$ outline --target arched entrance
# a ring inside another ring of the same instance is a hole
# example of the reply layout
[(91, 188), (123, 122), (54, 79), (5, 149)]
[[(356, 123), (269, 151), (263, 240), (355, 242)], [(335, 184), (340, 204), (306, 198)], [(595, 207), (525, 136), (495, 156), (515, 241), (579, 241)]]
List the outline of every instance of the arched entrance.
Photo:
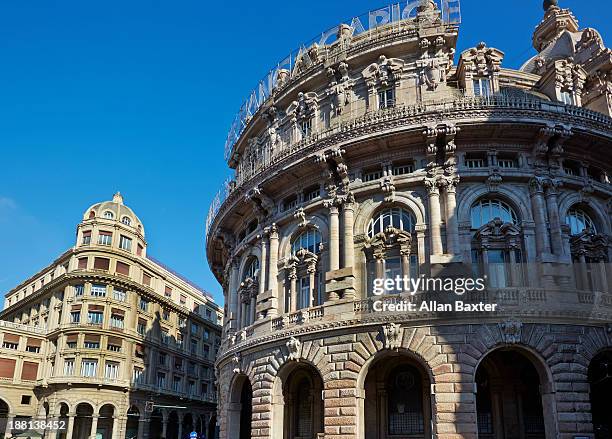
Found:
[(149, 437), (152, 439), (161, 439), (163, 434), (163, 414), (159, 409), (155, 409), (151, 414), (150, 418), (149, 431)]
[(88, 439), (91, 433), (92, 422), (93, 418), (94, 410), (90, 404), (86, 403), (81, 403), (77, 405), (76, 412), (76, 416), (74, 422), (74, 426), (73, 435), (71, 439)]
[[(59, 415), (58, 419), (62, 425), (67, 426), (69, 421), (68, 415), (69, 413), (69, 406), (65, 403), (60, 403), (59, 408)], [(57, 433), (57, 439), (66, 439), (67, 432), (65, 428), (64, 430), (59, 430)]]
[[(184, 415), (182, 425), (182, 436), (184, 437), (188, 437), (191, 432), (195, 430), (192, 415), (188, 413)], [(183, 438), (178, 438), (181, 439)]]
[(486, 355), (479, 365), (476, 371), (476, 393), (478, 434), (480, 439), (543, 439), (547, 437), (546, 432), (543, 399), (541, 390), (546, 378), (544, 373), (540, 373), (530, 358), (518, 350), (506, 349), (498, 349)]
[(227, 439), (251, 439), (252, 403), (252, 387), (248, 378), (244, 375), (239, 375), (235, 377), (230, 394), (230, 399), (228, 409), (227, 434)]
[(132, 406), (127, 413), (127, 417), (125, 439), (135, 439), (138, 437), (138, 433), (140, 420), (140, 412), (136, 406)]
[(217, 437), (216, 434), (216, 417), (214, 414), (210, 419), (207, 430), (206, 434), (206, 438), (209, 439), (214, 439)]
[(7, 423), (8, 413), (9, 415), (10, 409), (8, 403), (1, 399), (0, 400), (0, 439), (4, 439)]
[(380, 356), (369, 367), (363, 383), (365, 395), (360, 414), (366, 439), (383, 439), (401, 437), (408, 437), (416, 439), (423, 439), (431, 437), (431, 418), (430, 379), (424, 368), (408, 355), (400, 353), (389, 353)]
[(115, 409), (113, 405), (109, 404), (105, 404), (100, 408), (97, 429), (97, 433), (102, 435), (102, 439), (112, 439), (112, 434), (114, 422)]
[[(323, 418), (324, 406), (322, 397), (323, 381), (317, 370), (309, 364), (292, 362), (287, 364), (279, 372), (274, 391), (275, 434), (280, 438), (281, 430), (283, 439), (304, 438), (313, 438), (324, 431)], [(282, 418), (282, 427), (278, 423)]]
[(592, 419), (595, 437), (597, 439), (612, 439), (612, 412), (610, 408), (610, 395), (612, 395), (612, 351), (605, 351), (595, 356), (589, 365), (588, 373), (588, 377), (590, 388), (590, 396)]
[(166, 439), (178, 439), (179, 421), (179, 417), (176, 411), (171, 411), (168, 417), (168, 420), (166, 434)]

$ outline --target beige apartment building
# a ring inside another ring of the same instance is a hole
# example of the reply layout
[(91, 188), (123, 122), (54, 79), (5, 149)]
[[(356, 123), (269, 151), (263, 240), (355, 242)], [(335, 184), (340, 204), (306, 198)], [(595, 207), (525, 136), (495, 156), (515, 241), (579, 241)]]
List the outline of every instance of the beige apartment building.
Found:
[[(229, 134), (225, 154), (233, 175), (211, 207), (207, 225), (207, 256), (211, 267), (224, 290), (226, 315), (218, 360), (220, 439), (270, 438), (275, 439), (567, 439), (612, 437), (612, 291), (611, 286), (612, 54), (595, 28), (581, 27), (572, 12), (551, 0), (544, 1), (544, 16), (531, 35), (515, 34), (515, 40), (532, 41), (536, 54), (519, 68), (508, 68), (503, 51), (475, 40), (469, 50), (457, 51), (459, 1), (421, 1), (396, 4), (344, 22), (284, 59), (249, 95)], [(495, 312), (466, 311), (448, 312), (435, 306), (406, 312), (399, 305), (453, 301), (453, 294), (420, 288), (414, 293), (400, 286), (375, 296), (373, 281), (400, 277), (456, 280), (463, 276), (486, 280), (485, 290), (454, 297), (468, 305), (497, 304)], [(491, 19), (500, 20), (500, 8), (532, 6), (490, 3)], [(609, 3), (599, 3), (602, 14), (610, 14)]]
[[(210, 435), (215, 431), (216, 390), (214, 380), (214, 360), (220, 343), (222, 312), (209, 294), (147, 255), (144, 226), (118, 193), (110, 201), (95, 204), (86, 210), (77, 228), (76, 244), (43, 269), (7, 293), (4, 310), (0, 314), (0, 437), (43, 437), (63, 439), (181, 438), (193, 431)], [(52, 420), (66, 427), (61, 430), (53, 430)]]

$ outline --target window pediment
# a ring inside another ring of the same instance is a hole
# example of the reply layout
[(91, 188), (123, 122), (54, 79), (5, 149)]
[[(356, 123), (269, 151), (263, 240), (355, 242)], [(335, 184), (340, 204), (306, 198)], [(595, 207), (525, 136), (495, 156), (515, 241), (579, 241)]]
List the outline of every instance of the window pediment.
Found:
[(380, 256), (384, 257), (384, 253), (389, 250), (395, 248), (399, 248), (401, 254), (402, 252), (410, 253), (412, 245), (412, 235), (405, 231), (391, 227), (387, 227), (384, 231), (377, 234), (371, 238), (367, 238), (365, 248), (372, 250), (375, 256)]
[(519, 227), (509, 222), (503, 222), (500, 218), (496, 218), (482, 226), (476, 231), (475, 238), (478, 241), (484, 246), (494, 243), (502, 243), (507, 244), (510, 246), (518, 246), (520, 243), (520, 239), (521, 231)]
[(579, 234), (575, 235), (570, 238), (570, 242), (571, 252), (575, 254), (584, 254), (592, 258), (606, 258), (609, 241), (609, 236), (602, 234), (598, 234), (588, 230), (585, 230)]

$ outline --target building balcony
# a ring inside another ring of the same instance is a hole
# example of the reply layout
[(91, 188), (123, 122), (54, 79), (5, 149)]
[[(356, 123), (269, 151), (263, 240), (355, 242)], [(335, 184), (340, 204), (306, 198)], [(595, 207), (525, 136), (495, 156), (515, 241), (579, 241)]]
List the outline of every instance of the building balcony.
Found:
[[(230, 332), (223, 342), (219, 355), (219, 359), (233, 351), (260, 344), (267, 340), (289, 337), (298, 332), (302, 334), (311, 332), (363, 325), (382, 324), (390, 322), (410, 322), (416, 325), (431, 324), (455, 324), (462, 321), (501, 321), (517, 318), (524, 320), (561, 319), (573, 318), (581, 322), (612, 322), (612, 293), (571, 289), (549, 289), (529, 287), (511, 287), (509, 288), (489, 288), (479, 292), (466, 293), (460, 296), (453, 293), (427, 292), (391, 294), (352, 300), (350, 299), (326, 302), (324, 305), (300, 310), (275, 317), (262, 319), (245, 328)], [(439, 304), (455, 302), (460, 301), (467, 305), (496, 304), (495, 311), (469, 311), (466, 305), (463, 311), (444, 311), (433, 309), (418, 310), (422, 303), (427, 303), (430, 309), (433, 301)], [(394, 311), (394, 307), (404, 303), (412, 303), (416, 308), (411, 311), (403, 309)]]
[(584, 129), (605, 132), (612, 130), (612, 119), (602, 113), (571, 105), (532, 98), (519, 97), (503, 94), (476, 97), (463, 95), (460, 90), (456, 90), (457, 94), (440, 100), (410, 104), (399, 104), (394, 107), (352, 113), (346, 116), (345, 121), (320, 130), (295, 142), (289, 140), (278, 146), (272, 147), (269, 142), (256, 151), (252, 151), (250, 162), (237, 164), (234, 178), (225, 182), (211, 203), (206, 222), (207, 238), (223, 216), (235, 203), (240, 202), (249, 188), (260, 184), (274, 174), (275, 170), (319, 150), (321, 144), (343, 146), (366, 134), (370, 136), (382, 135), (392, 130), (413, 131), (415, 135), (422, 136), (423, 126), (434, 121), (452, 120), (458, 127), (464, 122), (472, 124), (476, 121), (487, 123), (497, 123), (515, 120), (530, 121), (534, 124), (540, 124), (546, 121), (553, 123), (567, 123)]

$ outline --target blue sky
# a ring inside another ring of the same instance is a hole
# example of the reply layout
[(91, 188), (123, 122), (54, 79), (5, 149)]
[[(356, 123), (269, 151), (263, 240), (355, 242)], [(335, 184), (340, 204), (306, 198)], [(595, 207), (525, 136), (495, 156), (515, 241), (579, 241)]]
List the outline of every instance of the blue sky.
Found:
[[(221, 303), (221, 290), (207, 266), (204, 250), (204, 222), (209, 203), (228, 171), (222, 155), (227, 130), (244, 97), (270, 67), (303, 42), (343, 20), (387, 4), (383, 1), (354, 0), (350, 2), (311, 0), (305, 3), (270, 0), (263, 2), (150, 1), (130, 0), (85, 1), (27, 0), (0, 3), (0, 293), (4, 294), (74, 244), (76, 226), (88, 205), (111, 198), (117, 189), (145, 224), (150, 254), (207, 289)], [(496, 2), (480, 0), (462, 0), (462, 22), (457, 53), (482, 41), (507, 53), (504, 66), (517, 67), (534, 53), (530, 43), (533, 29), (543, 16), (540, 0)], [(596, 27), (606, 40), (610, 32), (608, 3), (594, 0), (561, 0), (561, 6), (571, 8), (583, 27)]]

